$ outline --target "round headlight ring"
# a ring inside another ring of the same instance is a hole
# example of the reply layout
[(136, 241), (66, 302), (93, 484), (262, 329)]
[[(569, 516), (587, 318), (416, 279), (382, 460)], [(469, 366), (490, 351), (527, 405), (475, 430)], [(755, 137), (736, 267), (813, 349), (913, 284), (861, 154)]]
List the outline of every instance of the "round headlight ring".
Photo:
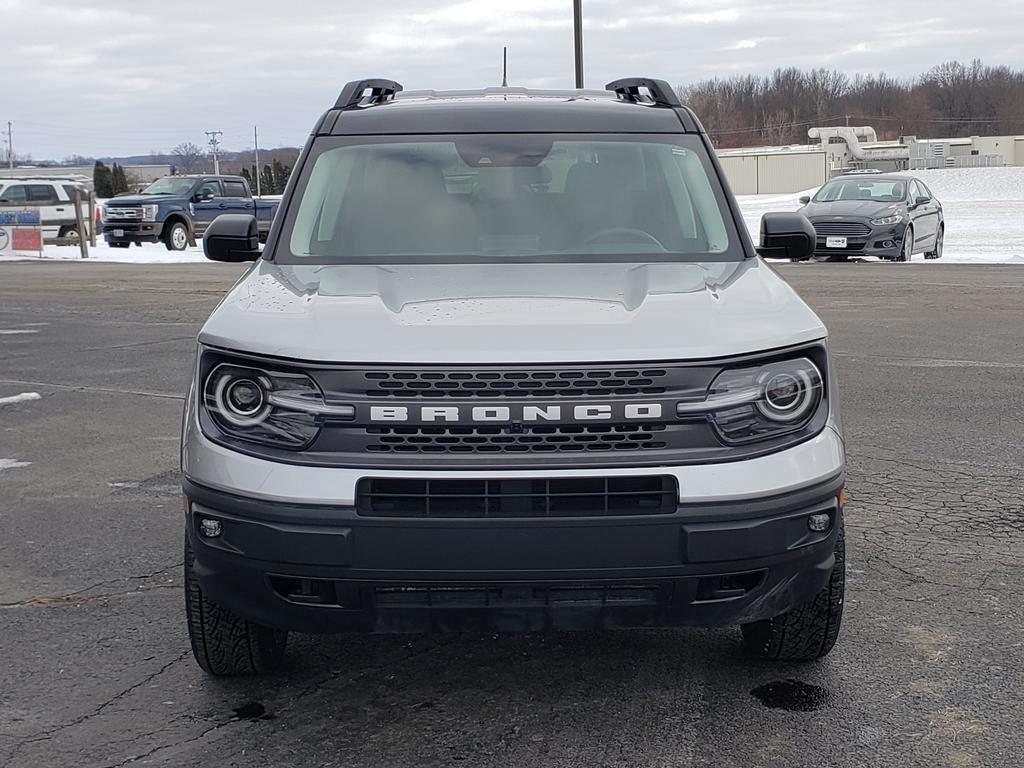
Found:
[[(267, 394), (271, 388), (271, 382), (263, 375), (236, 375), (229, 373), (222, 373), (217, 380), (213, 392), (217, 413), (230, 424), (237, 427), (253, 427), (266, 420), (272, 408), (268, 401)], [(246, 388), (255, 389), (259, 396), (254, 399), (244, 397)]]
[(757, 401), (756, 406), (763, 416), (773, 421), (785, 423), (794, 423), (805, 417), (818, 400), (821, 383), (820, 374), (812, 364), (812, 368), (795, 368), (791, 370), (767, 370), (762, 379), (762, 398)]

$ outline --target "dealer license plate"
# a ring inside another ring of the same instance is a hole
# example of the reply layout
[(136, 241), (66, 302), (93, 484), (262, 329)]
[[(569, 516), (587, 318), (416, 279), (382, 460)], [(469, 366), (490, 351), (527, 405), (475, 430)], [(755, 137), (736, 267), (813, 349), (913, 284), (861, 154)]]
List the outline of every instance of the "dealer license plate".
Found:
[(826, 237), (826, 248), (847, 248), (847, 237)]

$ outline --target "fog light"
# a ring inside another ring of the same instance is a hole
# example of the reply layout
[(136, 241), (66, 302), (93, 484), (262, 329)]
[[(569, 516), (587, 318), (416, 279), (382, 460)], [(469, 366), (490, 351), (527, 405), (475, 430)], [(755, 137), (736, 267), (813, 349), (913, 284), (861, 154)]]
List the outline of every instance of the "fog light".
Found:
[(209, 518), (202, 518), (199, 523), (199, 528), (200, 532), (204, 537), (211, 538), (220, 536), (222, 532), (222, 524), (217, 520)]
[(882, 242), (882, 247), (886, 248), (890, 248), (895, 246), (895, 245), (894, 241), (890, 240), (886, 240)]
[(831, 526), (831, 518), (829, 514), (823, 513), (810, 515), (808, 518), (808, 529), (814, 532), (825, 532), (829, 530)]

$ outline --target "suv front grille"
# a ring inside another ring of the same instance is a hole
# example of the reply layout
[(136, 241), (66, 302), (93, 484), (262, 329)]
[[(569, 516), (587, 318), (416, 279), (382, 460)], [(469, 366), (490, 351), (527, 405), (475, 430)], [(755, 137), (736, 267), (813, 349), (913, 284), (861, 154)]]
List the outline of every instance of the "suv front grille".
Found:
[(365, 429), (369, 439), (366, 450), (371, 452), (418, 453), (514, 453), (597, 452), (655, 450), (667, 448), (664, 433), (669, 428), (663, 423), (634, 423), (587, 426), (566, 425), (558, 426), (520, 426), (518, 433), (502, 427), (373, 427)]
[(365, 373), (367, 395), (374, 397), (430, 398), (464, 398), (543, 397), (604, 397), (616, 395), (646, 395), (663, 394), (666, 390), (668, 370), (660, 368), (616, 368), (560, 370), (556, 368), (533, 370), (523, 368), (478, 370), (433, 370), (369, 371)]
[(866, 237), (870, 234), (871, 229), (867, 224), (851, 221), (835, 221), (817, 220), (811, 222), (818, 237), (835, 236), (858, 237)]
[(678, 488), (675, 476), (526, 479), (507, 478), (479, 480), (457, 479), (393, 479), (369, 478), (358, 481), (356, 497), (357, 515), (370, 517), (471, 518), (626, 516), (671, 514), (676, 511)]
[(143, 216), (142, 208), (120, 207), (106, 207), (104, 214), (105, 218), (109, 220), (141, 220)]

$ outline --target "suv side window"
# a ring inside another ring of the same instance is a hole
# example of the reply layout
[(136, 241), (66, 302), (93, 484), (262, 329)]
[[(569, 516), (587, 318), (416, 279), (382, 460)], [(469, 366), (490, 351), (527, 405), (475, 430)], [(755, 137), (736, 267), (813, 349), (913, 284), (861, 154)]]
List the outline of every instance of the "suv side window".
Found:
[(27, 202), (31, 204), (54, 205), (61, 203), (53, 184), (31, 184), (26, 186), (26, 193)]
[(9, 186), (0, 193), (0, 199), (11, 202), (18, 203), (26, 202), (27, 197), (26, 192), (26, 185), (22, 184), (18, 184)]
[(248, 195), (245, 184), (243, 182), (237, 181), (225, 180), (224, 183), (226, 197), (231, 197), (246, 198)]

